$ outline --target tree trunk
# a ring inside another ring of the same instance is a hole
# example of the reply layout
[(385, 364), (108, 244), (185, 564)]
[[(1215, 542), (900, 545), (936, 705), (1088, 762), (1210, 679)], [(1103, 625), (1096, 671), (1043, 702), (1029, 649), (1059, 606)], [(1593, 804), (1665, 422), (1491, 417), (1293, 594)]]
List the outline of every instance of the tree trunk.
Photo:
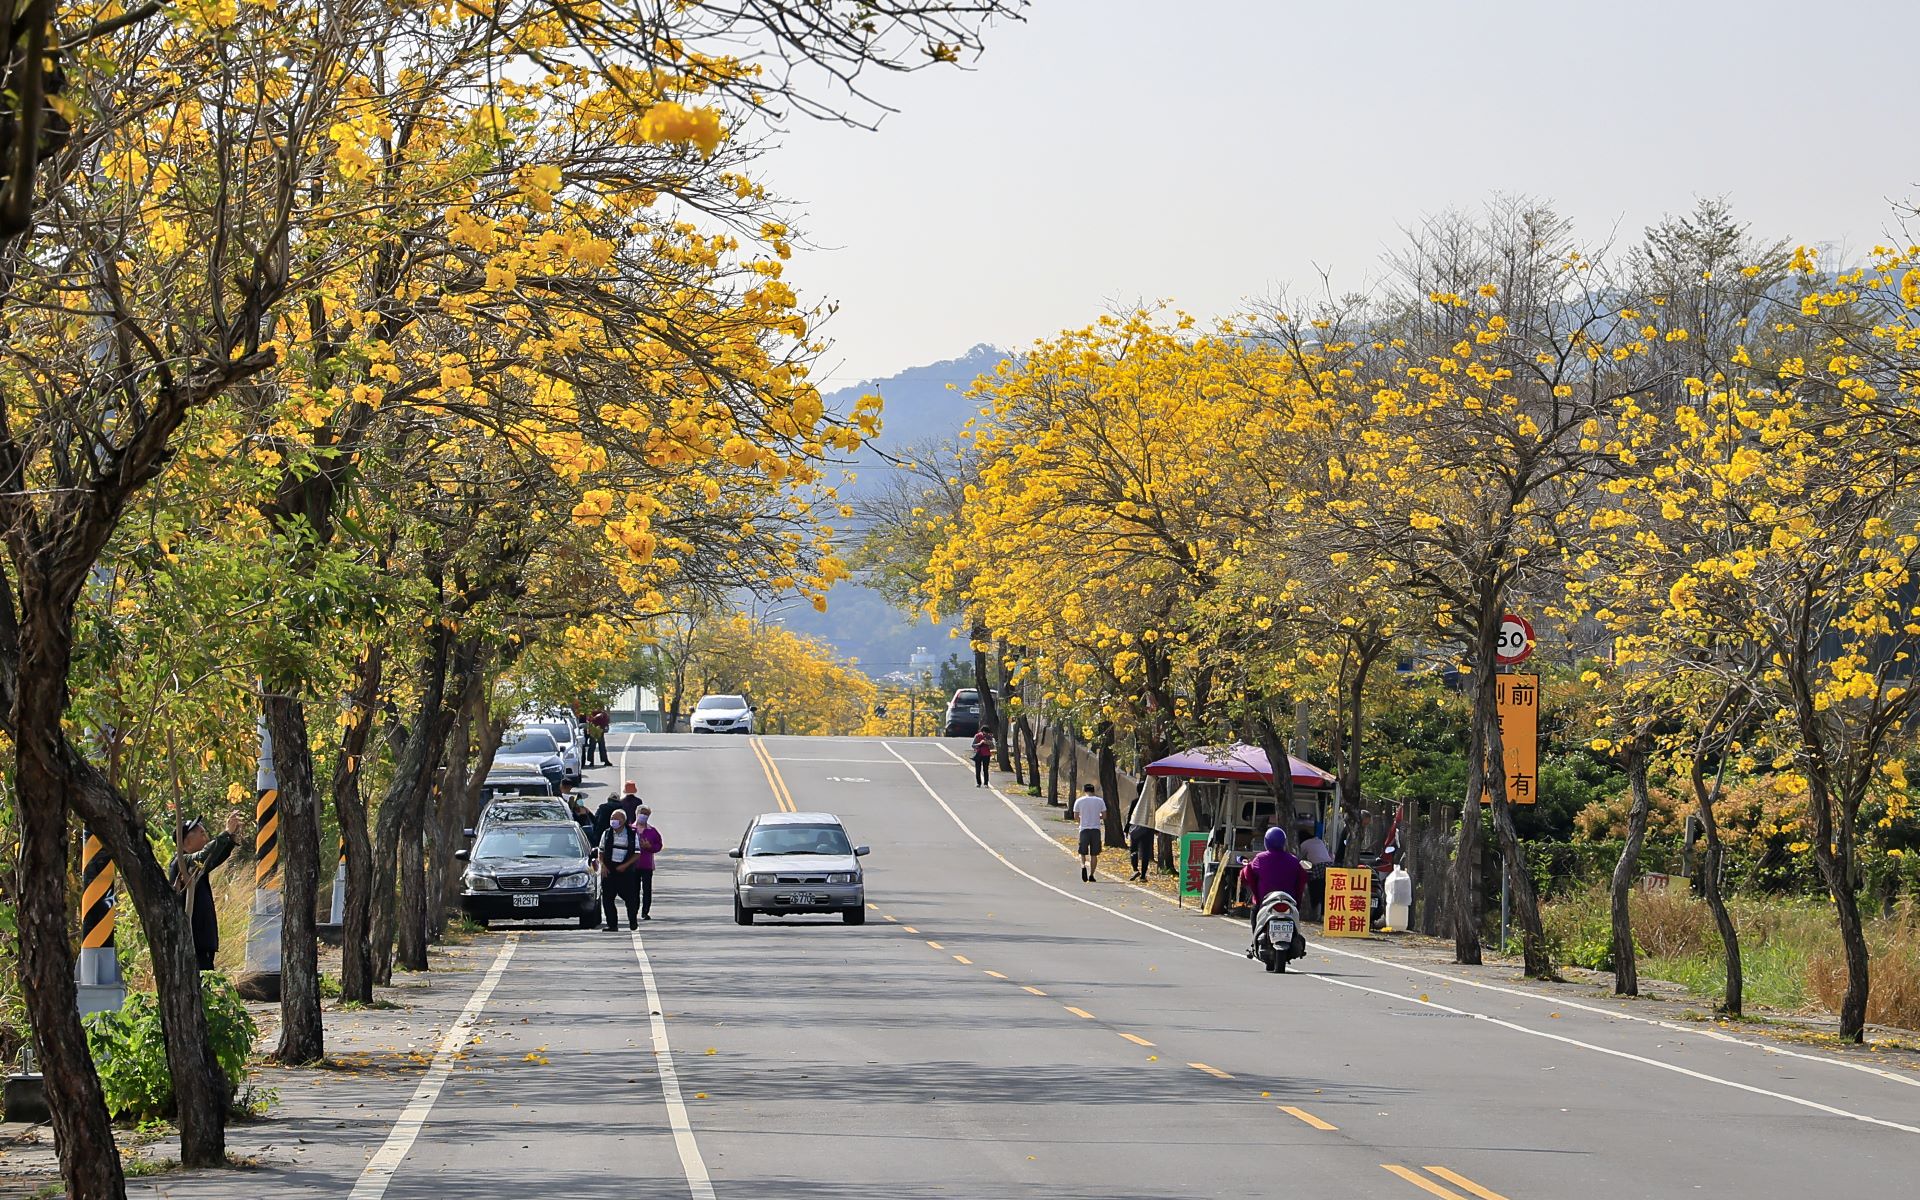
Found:
[(346, 896), (343, 908), (341, 993), (343, 1002), (372, 1003), (370, 947), (372, 860), (367, 811), (360, 789), (361, 772), (374, 718), (374, 706), (384, 672), (384, 648), (375, 644), (364, 653), (357, 664), (347, 726), (338, 751), (332, 787), (333, 801), (346, 860)]
[[(1837, 921), (1847, 965), (1847, 981), (1839, 1013), (1839, 1035), (1842, 1041), (1863, 1042), (1870, 995), (1870, 958), (1859, 907), (1859, 884), (1852, 867), (1851, 825), (1841, 828), (1838, 847), (1816, 833), (1813, 855), (1834, 900)], [(1843, 813), (1858, 813), (1859, 801), (1842, 796)], [(1809, 799), (1812, 804), (1831, 803), (1829, 798), (1816, 795)]]
[(415, 719), (398, 754), (391, 779), (382, 800), (373, 837), (371, 949), (372, 979), (377, 985), (391, 984), (396, 920), (396, 892), (399, 850), (403, 828), (414, 810), (427, 802), (452, 716), (449, 705), (445, 704), (450, 662), (450, 634), (443, 625), (432, 630), (420, 670), (421, 688)]
[[(1012, 755), (1010, 723), (999, 709), (996, 701), (994, 727), (998, 764), (1000, 771), (1017, 773), (1017, 768), (1012, 760)], [(1001, 639), (996, 646), (996, 656), (1000, 685), (1000, 694), (1011, 703), (1014, 693), (1006, 656), (1007, 652), (1005, 641)]]
[(319, 980), (316, 910), (320, 866), (318, 805), (315, 795), (311, 755), (304, 705), (281, 681), (262, 699), (278, 783), (279, 833), (282, 869), (281, 1037), (273, 1057), (283, 1065), (306, 1065), (326, 1057)]
[(75, 808), (106, 847), (147, 936), (175, 1102), (175, 1118), (181, 1135), (181, 1161), (196, 1167), (226, 1166), (225, 1129), (231, 1100), (230, 1085), (212, 1049), (207, 1028), (200, 975), (190, 926), (184, 909), (152, 847), (144, 823), (132, 803), (68, 743), (66, 757), (78, 787), (72, 792)]
[(1648, 759), (1651, 749), (1646, 738), (1636, 736), (1627, 749), (1627, 770), (1632, 797), (1625, 843), (1613, 873), (1610, 888), (1611, 925), (1616, 995), (1638, 995), (1637, 952), (1632, 931), (1630, 901), (1633, 880), (1637, 875), (1650, 815), (1651, 802), (1647, 779)]
[(1360, 841), (1354, 832), (1360, 829), (1359, 818), (1364, 806), (1362, 778), (1362, 744), (1365, 716), (1365, 687), (1372, 666), (1387, 647), (1383, 639), (1365, 640), (1357, 649), (1356, 661), (1344, 694), (1341, 746), (1339, 772), (1343, 811), (1343, 841), (1337, 851), (1341, 863), (1352, 867), (1358, 860)]
[(457, 893), (462, 864), (453, 857), (454, 848), (460, 844), (470, 780), (469, 767), (474, 730), (473, 705), (466, 706), (455, 721), (446, 752), (446, 771), (436, 795), (428, 828), (428, 843), (425, 866), (427, 888), (425, 925), (427, 942), (437, 943), (443, 936), (452, 896)]
[(1721, 888), (1723, 848), (1714, 811), (1719, 785), (1718, 779), (1710, 786), (1706, 783), (1703, 764), (1697, 755), (1692, 768), (1698, 815), (1702, 823), (1705, 847), (1701, 877), (1702, 893), (1713, 916), (1722, 941), (1726, 971), (1726, 982), (1720, 1011), (1729, 1016), (1740, 1016), (1743, 1006), (1743, 978), (1740, 946), (1737, 929), (1727, 908)]
[[(66, 1193), (77, 1200), (117, 1200), (124, 1195), (124, 1181), (100, 1082), (89, 1053), (77, 1006), (73, 916), (68, 907), (70, 772), (63, 728), (72, 645), (71, 605), (50, 602), (41, 588), (22, 582), (20, 614), (15, 613), (11, 590), (0, 608), (7, 644), (4, 664), (9, 733), (13, 740), (13, 784), (21, 834), (16, 879), (21, 888), (16, 910), (22, 992), (44, 1076), (44, 1088)], [(25, 616), (26, 627), (16, 625), (16, 615)]]
[(1502, 744), (1498, 734), (1497, 712), (1490, 706), (1480, 718), (1489, 755), (1488, 778), (1492, 800), (1492, 815), (1501, 850), (1501, 860), (1513, 914), (1517, 918), (1522, 934), (1524, 970), (1528, 976), (1539, 979), (1552, 979), (1557, 977), (1547, 942), (1536, 893), (1525, 855), (1512, 821), (1512, 809), (1506, 793)]
[(1111, 845), (1124, 845), (1124, 816), (1120, 804), (1117, 764), (1113, 742), (1113, 729), (1110, 723), (1102, 722), (1096, 738), (1099, 789), (1106, 802), (1106, 844)]
[(1066, 738), (1063, 722), (1057, 720), (1050, 722), (1051, 732), (1051, 742), (1049, 750), (1049, 763), (1047, 785), (1047, 803), (1051, 808), (1061, 805), (1060, 788), (1061, 759)]
[(1027, 765), (1027, 782), (1031, 789), (1037, 792), (1041, 784), (1039, 752), (1034, 726), (1024, 709), (1016, 720), (1021, 737)]
[[(987, 649), (988, 632), (984, 624), (976, 620), (971, 631), (971, 643), (973, 648), (975, 689), (980, 701), (980, 726), (992, 733), (997, 742), (1000, 738), (1001, 728), (999, 708), (990, 678)], [(1004, 759), (1001, 764), (1003, 770), (1008, 769)]]
[(411, 808), (402, 825), (398, 862), (399, 871), (398, 908), (396, 934), (396, 966), (414, 973), (427, 970), (425, 848), (426, 808), (438, 806), (443, 789), (436, 784), (429, 791), (426, 804)]
[(1479, 875), (1481, 803), (1487, 787), (1487, 742), (1484, 715), (1494, 707), (1493, 672), (1476, 670), (1469, 728), (1466, 789), (1449, 882), (1449, 898), (1457, 963), (1475, 965), (1483, 962), (1477, 889)]

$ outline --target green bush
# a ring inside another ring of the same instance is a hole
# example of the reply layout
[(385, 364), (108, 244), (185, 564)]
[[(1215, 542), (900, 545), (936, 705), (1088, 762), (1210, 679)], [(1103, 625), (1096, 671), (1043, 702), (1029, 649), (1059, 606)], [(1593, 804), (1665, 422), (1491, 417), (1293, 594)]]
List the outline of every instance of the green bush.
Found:
[[(174, 1099), (157, 996), (148, 992), (132, 992), (118, 1011), (93, 1014), (85, 1018), (89, 1047), (97, 1067), (110, 1113), (116, 1120), (140, 1120), (169, 1117), (174, 1114)], [(202, 974), (202, 995), (213, 1050), (232, 1090), (237, 1090), (245, 1075), (245, 1063), (258, 1030), (237, 991), (224, 975)]]

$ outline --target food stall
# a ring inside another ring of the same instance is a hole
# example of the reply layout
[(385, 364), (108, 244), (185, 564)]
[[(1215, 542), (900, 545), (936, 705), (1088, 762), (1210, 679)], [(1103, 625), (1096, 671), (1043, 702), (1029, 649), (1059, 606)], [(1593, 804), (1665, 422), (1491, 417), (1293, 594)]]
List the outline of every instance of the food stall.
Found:
[(1260, 851), (1267, 828), (1278, 825), (1292, 838), (1297, 827), (1308, 824), (1331, 844), (1337, 844), (1339, 812), (1333, 775), (1290, 755), (1288, 760), (1294, 795), (1294, 811), (1283, 820), (1269, 756), (1263, 749), (1242, 743), (1188, 749), (1148, 764), (1146, 776), (1183, 781), (1178, 791), (1156, 811), (1154, 825), (1159, 832), (1178, 838), (1192, 831), (1206, 832), (1200, 889), (1206, 911), (1222, 911), (1230, 894), (1221, 868)]

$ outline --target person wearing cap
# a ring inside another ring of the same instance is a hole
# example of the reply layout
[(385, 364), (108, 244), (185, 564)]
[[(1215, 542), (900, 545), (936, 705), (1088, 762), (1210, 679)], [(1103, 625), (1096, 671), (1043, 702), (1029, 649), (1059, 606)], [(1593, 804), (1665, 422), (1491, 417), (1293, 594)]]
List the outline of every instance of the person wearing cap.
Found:
[(609, 796), (597, 809), (595, 815), (596, 839), (604, 836), (609, 826), (610, 815), (617, 810), (623, 813), (629, 826), (633, 825), (633, 820), (640, 803), (636, 784), (632, 781), (625, 781), (621, 795)]
[(176, 892), (183, 897), (192, 931), (200, 971), (214, 971), (219, 941), (218, 914), (209, 878), (212, 871), (224, 863), (237, 847), (244, 822), (238, 811), (228, 814), (224, 831), (210, 838), (203, 823), (197, 817), (182, 821), (176, 832), (176, 854), (169, 868), (169, 879)]

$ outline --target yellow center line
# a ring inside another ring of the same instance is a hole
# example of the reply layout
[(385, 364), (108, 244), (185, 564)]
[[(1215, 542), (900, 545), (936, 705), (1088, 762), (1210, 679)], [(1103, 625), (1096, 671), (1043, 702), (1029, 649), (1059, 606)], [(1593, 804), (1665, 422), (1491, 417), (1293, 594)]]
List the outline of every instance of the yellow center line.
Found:
[(1318, 1130), (1325, 1131), (1336, 1131), (1337, 1127), (1297, 1107), (1285, 1105), (1279, 1105), (1280, 1110)]
[(884, 920), (893, 923), (898, 923), (897, 918), (883, 913), (882, 915)]
[(750, 743), (760, 762), (776, 801), (777, 807), (782, 811), (792, 813), (798, 810), (777, 766), (757, 735), (750, 739)]
[(1005, 981), (1009, 978), (1000, 972), (986, 969), (984, 973), (993, 978)]
[(916, 928), (909, 926), (902, 926), (903, 930), (911, 934), (916, 934), (919, 932)]
[(943, 950), (944, 946), (936, 941), (929, 940), (925, 943), (936, 950)]
[(961, 955), (956, 954), (952, 956), (957, 962), (966, 965), (973, 965), (971, 960)]
[(873, 911), (878, 912), (878, 905), (870, 903), (866, 906)]
[(1459, 1174), (1441, 1166), (1428, 1165), (1423, 1168), (1430, 1173), (1444, 1179), (1484, 1200), (1508, 1200), (1508, 1198), (1482, 1186)]
[(1466, 1200), (1468, 1199), (1451, 1190), (1424, 1178), (1408, 1168), (1394, 1164), (1381, 1164), (1385, 1170), (1433, 1195), (1442, 1197), (1446, 1200)]
[(1046, 996), (1045, 992), (1035, 987), (1023, 985), (1023, 990), (1035, 996)]
[(1145, 1047), (1155, 1047), (1154, 1043), (1136, 1035), (1122, 1032), (1119, 1036), (1135, 1044)]
[(1230, 1074), (1204, 1063), (1196, 1062), (1190, 1062), (1189, 1066), (1194, 1069), (1199, 1070), (1219, 1079), (1230, 1079), (1234, 1077)]
[(1090, 1020), (1094, 1019), (1093, 1014), (1081, 1009), (1071, 1006), (1062, 1006), (1069, 1012), (1081, 1018)]

